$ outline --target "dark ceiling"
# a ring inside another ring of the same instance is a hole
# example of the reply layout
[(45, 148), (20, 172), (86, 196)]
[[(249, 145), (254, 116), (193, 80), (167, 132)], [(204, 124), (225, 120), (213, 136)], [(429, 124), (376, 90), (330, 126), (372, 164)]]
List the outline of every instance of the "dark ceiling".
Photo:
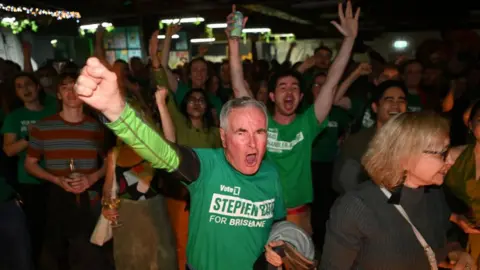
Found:
[[(237, 9), (249, 17), (248, 27), (270, 27), (274, 33), (295, 33), (298, 38), (309, 38), (332, 37), (339, 36), (336, 30), (329, 22), (336, 18), (338, 0), (266, 0), (262, 1), (242, 0), (233, 1), (229, 0), (77, 0), (73, 1), (59, 0), (21, 0), (14, 3), (20, 2), (26, 5), (80, 11), (83, 17), (82, 22), (105, 20), (113, 21), (115, 25), (129, 24), (133, 23), (152, 24), (158, 19), (184, 16), (200, 16), (205, 18), (207, 22), (223, 22), (230, 11), (233, 3), (237, 4)], [(386, 32), (405, 31), (442, 30), (452, 28), (480, 28), (480, 1), (476, 0), (440, 1), (424, 0), (353, 0), (353, 5), (361, 7), (360, 34), (363, 40), (368, 40)], [(192, 27), (192, 31), (199, 36), (203, 31), (203, 26), (196, 30)]]

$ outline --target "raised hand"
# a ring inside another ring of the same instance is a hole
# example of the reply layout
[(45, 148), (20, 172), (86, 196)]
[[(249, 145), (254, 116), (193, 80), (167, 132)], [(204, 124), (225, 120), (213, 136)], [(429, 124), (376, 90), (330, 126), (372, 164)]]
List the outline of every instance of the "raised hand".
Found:
[(181, 25), (177, 24), (172, 24), (167, 27), (167, 31), (166, 35), (169, 37), (170, 37), (178, 33), (181, 29), (182, 28)]
[[(232, 6), (232, 13), (229, 14), (226, 19), (227, 27), (225, 30), (225, 32), (228, 38), (231, 39), (230, 34), (232, 30), (232, 26), (233, 26), (235, 22), (234, 19), (234, 15), (236, 11), (236, 6), (234, 3)], [(244, 17), (243, 19), (242, 28), (245, 28), (246, 24), (248, 20), (248, 17)]]
[(368, 63), (360, 63), (356, 69), (355, 71), (361, 76), (368, 75), (372, 72), (372, 66)]
[(87, 61), (86, 65), (82, 70), (75, 84), (74, 88), (79, 98), (92, 107), (102, 113), (111, 121), (115, 121), (121, 114), (125, 106), (118, 84), (116, 74), (108, 69), (95, 57), (91, 57)]
[(357, 8), (355, 15), (356, 16), (353, 16), (352, 5), (350, 1), (349, 2), (348, 0), (346, 9), (344, 14), (343, 7), (343, 6), (340, 2), (338, 5), (338, 12), (339, 16), (340, 24), (334, 21), (330, 21), (338, 30), (340, 32), (346, 37), (354, 38), (357, 36), (358, 30), (358, 21), (360, 13), (360, 8)]

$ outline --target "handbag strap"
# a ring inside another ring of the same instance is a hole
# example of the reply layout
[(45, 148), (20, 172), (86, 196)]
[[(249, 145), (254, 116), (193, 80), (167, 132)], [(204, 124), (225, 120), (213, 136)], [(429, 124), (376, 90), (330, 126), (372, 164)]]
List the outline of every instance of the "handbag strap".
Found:
[[(410, 225), (417, 239), (421, 245), (424, 249), (425, 253), (426, 254), (432, 270), (438, 270), (438, 268), (435, 254), (432, 249), (426, 241), (422, 235), (414, 225), (409, 218), (407, 214), (402, 206), (398, 204), (393, 205), (395, 206), (395, 207), (398, 211)], [(391, 198), (391, 193), (389, 191), (382, 187), (381, 190), (389, 200), (390, 196)]]

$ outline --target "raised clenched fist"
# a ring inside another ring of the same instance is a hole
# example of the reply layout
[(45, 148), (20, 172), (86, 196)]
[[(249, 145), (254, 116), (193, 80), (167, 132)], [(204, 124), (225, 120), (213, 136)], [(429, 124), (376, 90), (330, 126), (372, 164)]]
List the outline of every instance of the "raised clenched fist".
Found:
[(124, 101), (118, 86), (117, 77), (115, 73), (109, 70), (96, 58), (93, 57), (88, 59), (86, 64), (77, 80), (75, 86), (75, 90), (79, 97), (79, 98), (92, 107), (103, 113), (110, 121), (115, 121), (121, 114), (125, 105)]

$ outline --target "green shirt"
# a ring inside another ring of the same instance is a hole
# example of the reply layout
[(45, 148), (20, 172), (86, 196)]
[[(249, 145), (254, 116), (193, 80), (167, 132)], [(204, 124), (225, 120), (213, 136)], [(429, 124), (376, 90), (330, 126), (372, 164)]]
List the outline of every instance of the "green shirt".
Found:
[(332, 162), (337, 154), (338, 152), (338, 144), (340, 133), (341, 132), (346, 130), (350, 124), (352, 120), (352, 118), (347, 111), (342, 108), (335, 106), (333, 106), (329, 114), (328, 127), (316, 137), (313, 144), (312, 157), (312, 161), (321, 162)]
[(14, 191), (12, 187), (6, 182), (5, 178), (1, 177), (0, 178), (0, 203), (3, 202), (4, 202), (11, 197), (14, 193)]
[[(9, 114), (6, 117), (1, 130), (2, 134), (7, 134), (7, 133), (16, 135), (17, 140), (22, 139), (27, 137), (28, 133), (28, 126), (35, 123), (40, 120), (48, 116), (52, 115), (56, 113), (56, 108), (49, 106), (45, 106), (43, 110), (39, 111), (31, 111), (24, 107), (19, 108), (13, 111)], [(28, 174), (25, 169), (24, 164), (26, 156), (26, 149), (19, 153), (18, 164), (17, 168), (18, 172), (18, 179), (19, 183), (34, 184), (39, 184), (40, 182), (34, 177)]]
[(407, 96), (407, 99), (408, 111), (413, 112), (415, 112), (422, 111), (423, 107), (420, 96), (418, 95), (410, 94), (410, 92)]
[(216, 148), (221, 147), (221, 143), (219, 131), (218, 127), (211, 127), (208, 129), (198, 129), (194, 127), (190, 124), (188, 119), (179, 111), (171, 95), (170, 94), (170, 98), (167, 102), (167, 106), (170, 114), (175, 127), (176, 138), (176, 142), (180, 145), (182, 145), (194, 148)]
[[(177, 89), (175, 93), (175, 97), (177, 104), (181, 104), (183, 100), (187, 93), (191, 90), (190, 86), (184, 83), (180, 82), (178, 82), (178, 84)], [(211, 105), (216, 111), (217, 112), (217, 116), (219, 116), (223, 105), (221, 99), (209, 92), (206, 92), (206, 96), (208, 100), (208, 101)]]
[(328, 118), (321, 123), (319, 123), (315, 115), (314, 106), (312, 106), (303, 113), (297, 115), (293, 122), (287, 125), (282, 125), (278, 123), (270, 115), (268, 121), (268, 131), (267, 158), (275, 163), (278, 169), (282, 186), (284, 193), (284, 198), (287, 208), (297, 207), (312, 202), (313, 196), (311, 169), (311, 164), (312, 144), (317, 135), (328, 126)]
[[(273, 221), (285, 217), (285, 209), (282, 198), (281, 187), (278, 174), (273, 164), (268, 161), (263, 161), (257, 173), (249, 176), (241, 174), (231, 167), (225, 158), (223, 149), (195, 149), (200, 165), (200, 176), (188, 186), (191, 197), (191, 204), (187, 253), (188, 262), (194, 269), (201, 270), (220, 269), (243, 270), (252, 269), (253, 264), (263, 251), (269, 235)], [(131, 107), (127, 104), (119, 119), (106, 125), (120, 138), (129, 145), (141, 156), (151, 163), (154, 168), (166, 170), (172, 172), (178, 169), (181, 161), (174, 147), (168, 143), (153, 129), (142, 121)]]
[(201, 164), (200, 177), (194, 182), (188, 186), (191, 196), (191, 204), (187, 253), (187, 262), (195, 269), (201, 270), (206, 269), (252, 269), (254, 263), (264, 250), (264, 246), (267, 242), (273, 221), (284, 218), (286, 214), (277, 172), (273, 164), (268, 161), (264, 161), (256, 174), (250, 176), (244, 175), (233, 169), (225, 158), (224, 149), (195, 149)]
[(52, 95), (48, 93), (46, 93), (44, 101), (44, 106), (50, 108), (56, 112), (58, 111), (59, 103), (59, 101), (56, 96)]

